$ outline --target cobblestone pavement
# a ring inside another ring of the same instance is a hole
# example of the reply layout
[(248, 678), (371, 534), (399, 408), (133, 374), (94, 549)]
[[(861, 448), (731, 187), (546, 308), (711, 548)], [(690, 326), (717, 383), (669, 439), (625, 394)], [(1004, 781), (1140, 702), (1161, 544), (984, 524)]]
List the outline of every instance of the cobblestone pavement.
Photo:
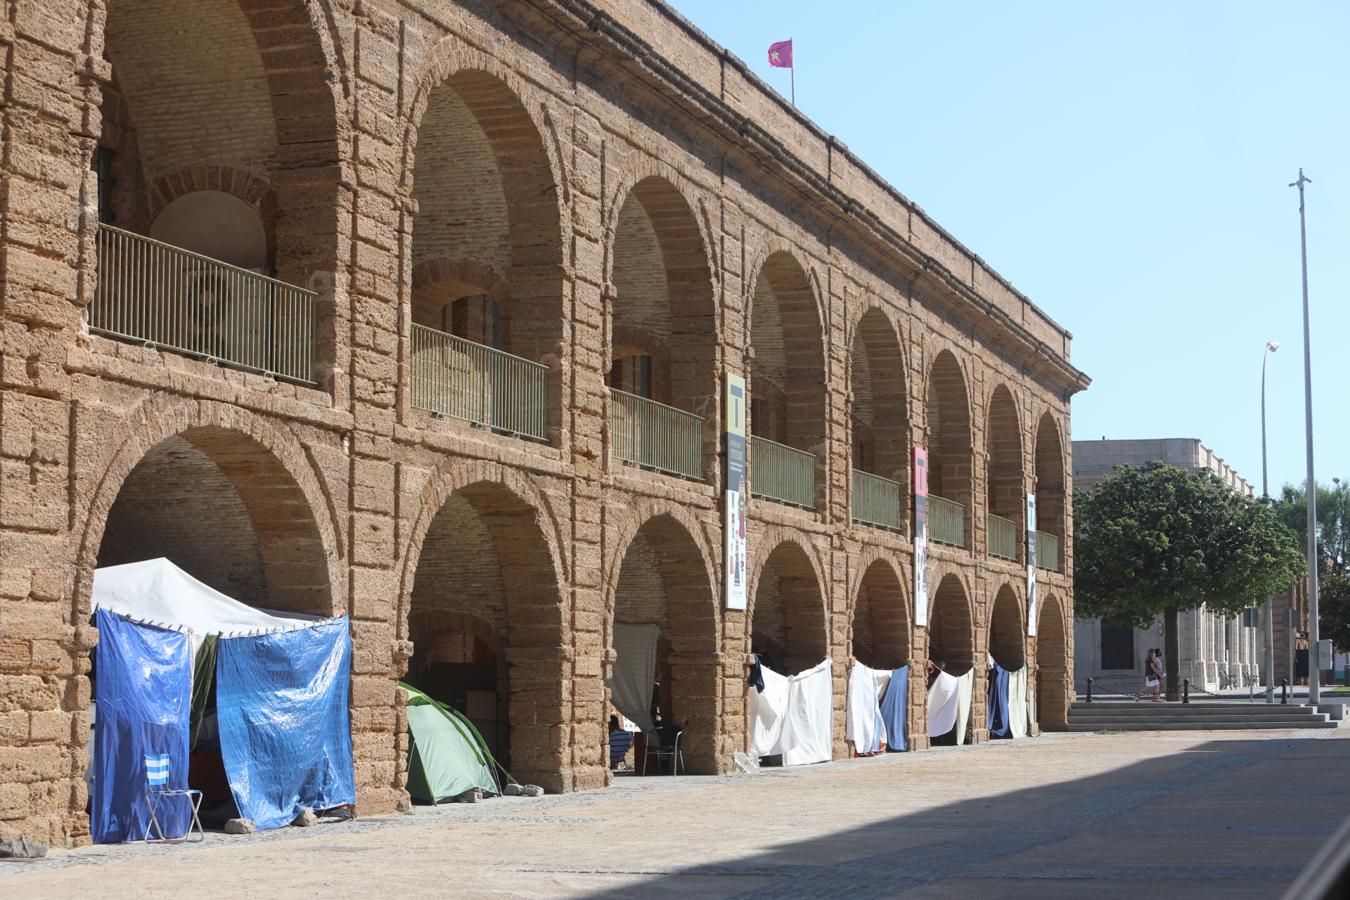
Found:
[(1045, 735), (1034, 739), (724, 777), (624, 778), (611, 790), (530, 800), (509, 798), (245, 837), (211, 834), (203, 845), (89, 847), (33, 863), (0, 863), (0, 898), (242, 896), (459, 896), (662, 895), (812, 897), (831, 895), (933, 897), (1276, 897), (1335, 828), (1350, 799), (1350, 784), (1341, 777), (1350, 762), (1350, 729), (1325, 732), (1220, 732)]

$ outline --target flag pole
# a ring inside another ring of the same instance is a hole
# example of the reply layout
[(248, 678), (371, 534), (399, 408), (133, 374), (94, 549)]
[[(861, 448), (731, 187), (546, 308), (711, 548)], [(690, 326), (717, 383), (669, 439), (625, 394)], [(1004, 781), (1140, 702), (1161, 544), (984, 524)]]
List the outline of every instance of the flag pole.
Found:
[(793, 65), (790, 69), (791, 98), (791, 102), (795, 110), (795, 58), (793, 61)]

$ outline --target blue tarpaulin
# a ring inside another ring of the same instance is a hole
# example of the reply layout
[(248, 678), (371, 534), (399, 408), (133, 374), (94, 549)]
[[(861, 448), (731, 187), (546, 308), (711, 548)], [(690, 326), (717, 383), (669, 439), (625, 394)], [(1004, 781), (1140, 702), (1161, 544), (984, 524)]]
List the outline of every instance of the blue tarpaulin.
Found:
[(886, 727), (889, 750), (898, 752), (907, 750), (907, 707), (909, 667), (905, 666), (894, 670), (880, 708)]
[[(144, 839), (148, 822), (146, 756), (168, 756), (168, 789), (186, 789), (188, 773), (188, 738), (192, 681), (192, 654), (187, 634), (137, 624), (101, 608), (95, 613), (99, 637), (95, 658), (96, 697), (91, 824), (92, 839), (98, 844)], [(185, 832), (190, 815), (187, 799), (176, 797), (159, 802), (156, 816), (165, 836), (175, 837)]]
[(1008, 738), (1012, 736), (1009, 723), (1009, 672), (995, 663), (993, 677), (989, 679), (987, 724), (990, 736)]
[(287, 632), (220, 639), (217, 660), (217, 707), (225, 769), (241, 817), (252, 819), (260, 830), (287, 826), (303, 808), (322, 809), (356, 803), (348, 706), (351, 645), (348, 620), (341, 619)]

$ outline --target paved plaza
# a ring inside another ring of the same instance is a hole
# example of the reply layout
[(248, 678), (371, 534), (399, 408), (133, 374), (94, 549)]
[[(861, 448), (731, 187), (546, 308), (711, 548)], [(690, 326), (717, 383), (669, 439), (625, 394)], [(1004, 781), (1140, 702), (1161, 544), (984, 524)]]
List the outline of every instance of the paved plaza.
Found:
[(175, 897), (191, 896), (578, 896), (582, 895), (818, 897), (831, 895), (934, 897), (1277, 897), (1339, 823), (1350, 799), (1350, 785), (1338, 776), (1350, 762), (1350, 741), (1338, 730), (1318, 733), (1274, 732), (1088, 734), (1064, 735), (725, 777), (623, 778), (610, 790), (537, 799), (509, 798), (245, 837), (210, 834), (204, 845), (94, 847), (53, 853), (45, 862), (0, 864), (0, 896), (32, 898), (87, 896)]

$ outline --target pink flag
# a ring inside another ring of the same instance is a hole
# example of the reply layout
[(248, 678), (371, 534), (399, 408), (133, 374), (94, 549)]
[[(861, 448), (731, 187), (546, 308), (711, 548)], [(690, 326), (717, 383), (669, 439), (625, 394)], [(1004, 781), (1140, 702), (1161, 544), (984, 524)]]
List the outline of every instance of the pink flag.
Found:
[(793, 68), (793, 48), (792, 39), (771, 44), (768, 51), (768, 59), (771, 67)]

